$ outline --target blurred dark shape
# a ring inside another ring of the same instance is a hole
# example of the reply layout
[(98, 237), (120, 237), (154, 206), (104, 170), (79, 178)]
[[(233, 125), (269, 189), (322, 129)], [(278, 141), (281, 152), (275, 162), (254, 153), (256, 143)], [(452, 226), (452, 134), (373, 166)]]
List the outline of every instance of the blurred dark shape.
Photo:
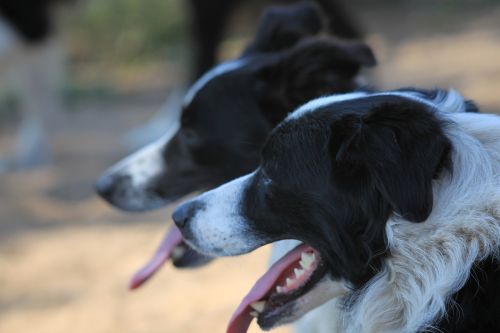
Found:
[[(191, 16), (192, 42), (194, 46), (194, 67), (192, 73), (192, 80), (196, 79), (216, 64), (217, 60), (216, 54), (221, 41), (229, 19), (237, 7), (244, 0), (189, 0), (191, 12)], [(327, 19), (330, 33), (343, 38), (352, 39), (360, 39), (362, 34), (358, 25), (351, 17), (341, 0), (318, 0), (309, 2), (315, 2), (319, 4)], [(288, 3), (299, 2), (292, 0), (285, 0), (280, 2)]]
[(39, 43), (49, 36), (53, 28), (53, 23), (51, 19), (52, 7), (54, 4), (71, 2), (74, 0), (4, 0), (0, 2), (0, 14), (7, 22), (11, 24), (23, 39), (29, 43)]

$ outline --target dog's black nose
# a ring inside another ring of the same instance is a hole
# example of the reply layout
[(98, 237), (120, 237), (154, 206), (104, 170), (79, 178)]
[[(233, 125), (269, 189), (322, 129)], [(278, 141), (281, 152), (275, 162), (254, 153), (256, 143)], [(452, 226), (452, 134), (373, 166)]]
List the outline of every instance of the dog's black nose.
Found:
[(109, 198), (114, 191), (116, 182), (115, 182), (113, 177), (107, 175), (103, 175), (105, 176), (102, 176), (96, 181), (95, 186), (96, 192), (103, 198)]
[(180, 229), (184, 228), (193, 217), (195, 214), (199, 205), (194, 201), (190, 201), (182, 204), (177, 207), (174, 211), (172, 215), (172, 217), (177, 227)]

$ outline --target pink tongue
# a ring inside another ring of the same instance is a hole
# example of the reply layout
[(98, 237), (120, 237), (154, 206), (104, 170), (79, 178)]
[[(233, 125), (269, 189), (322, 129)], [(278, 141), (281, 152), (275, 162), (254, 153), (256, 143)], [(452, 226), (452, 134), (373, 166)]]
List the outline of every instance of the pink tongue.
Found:
[(133, 277), (130, 282), (129, 287), (130, 290), (133, 290), (139, 287), (155, 274), (170, 257), (173, 250), (177, 246), (181, 243), (183, 239), (181, 233), (177, 227), (173, 226), (167, 233), (165, 237), (154, 255), (147, 264), (142, 267)]
[(252, 310), (249, 304), (262, 300), (273, 288), (283, 273), (293, 264), (300, 260), (302, 252), (313, 249), (307, 245), (300, 245), (288, 253), (273, 265), (271, 267), (256, 283), (247, 295), (246, 295), (233, 315), (228, 326), (227, 333), (246, 333), (253, 318), (250, 314)]

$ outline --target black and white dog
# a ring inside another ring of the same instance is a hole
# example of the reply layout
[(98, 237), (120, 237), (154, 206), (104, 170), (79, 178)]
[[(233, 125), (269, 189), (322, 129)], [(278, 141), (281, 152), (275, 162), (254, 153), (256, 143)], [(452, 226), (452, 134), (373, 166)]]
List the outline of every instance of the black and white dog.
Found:
[[(209, 71), (192, 86), (185, 98), (184, 105), (169, 132), (161, 139), (114, 166), (97, 181), (97, 189), (101, 196), (113, 205), (127, 211), (146, 211), (165, 206), (193, 192), (214, 187), (249, 172), (258, 165), (260, 150), (269, 132), (289, 111), (312, 98), (326, 94), (351, 91), (359, 86), (358, 75), (361, 68), (375, 65), (375, 59), (370, 49), (365, 44), (353, 42), (346, 43), (330, 38), (316, 36), (323, 27), (319, 12), (313, 4), (307, 3), (288, 7), (274, 7), (267, 10), (260, 21), (256, 37), (239, 59), (223, 63)], [(132, 287), (137, 287), (160, 267), (162, 263), (173, 254), (176, 267), (191, 266), (206, 262), (208, 258), (199, 256), (182, 244), (182, 239), (178, 230), (173, 230), (166, 238), (153, 260), (132, 282)]]
[(266, 330), (295, 320), (313, 308), (333, 299), (341, 299), (331, 314), (337, 321), (324, 332), (376, 333), (387, 332), (500, 332), (500, 116), (470, 113), (475, 107), (455, 91), (423, 91), (407, 89), (376, 93), (361, 92), (320, 98), (303, 105), (273, 130), (262, 151), (262, 161), (254, 172), (225, 184), (179, 206), (172, 216), (188, 243), (196, 249), (212, 256), (240, 255), (277, 240), (294, 239), (304, 242), (275, 263), (244, 299), (231, 321), (228, 333), (244, 333), (255, 316), (260, 326)]
[(15, 1), (0, 1), (0, 84), (15, 84), (20, 103), (21, 123), (18, 133), (16, 152), (14, 158), (5, 158), (0, 155), (0, 171), (34, 166), (47, 162), (49, 155), (45, 128), (50, 114), (60, 108), (60, 89), (62, 84), (63, 60), (63, 54), (61, 46), (53, 34), (54, 12), (59, 4), (71, 0), (15, 0)]

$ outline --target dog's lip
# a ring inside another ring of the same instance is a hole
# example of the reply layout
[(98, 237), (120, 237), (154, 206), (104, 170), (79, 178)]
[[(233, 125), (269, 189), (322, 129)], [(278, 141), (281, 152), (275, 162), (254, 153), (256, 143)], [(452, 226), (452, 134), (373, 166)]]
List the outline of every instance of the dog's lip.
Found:
[(250, 291), (244, 298), (234, 313), (228, 325), (227, 333), (245, 333), (254, 317), (251, 315), (253, 303), (266, 301), (264, 310), (259, 313), (258, 324), (265, 328), (271, 328), (276, 322), (280, 320), (280, 314), (284, 314), (282, 310), (288, 308), (291, 303), (298, 299), (312, 289), (315, 285), (324, 275), (326, 271), (319, 257), (317, 261), (317, 265), (314, 269), (313, 273), (307, 278), (306, 282), (290, 292), (283, 294), (274, 293), (274, 288), (288, 273), (296, 264), (300, 259), (303, 252), (313, 252), (319, 256), (319, 252), (305, 244), (301, 244), (286, 254), (269, 269), (256, 283)]
[(177, 246), (173, 253), (171, 257), (172, 262), (174, 266), (179, 269), (184, 269), (197, 268), (205, 265), (211, 262), (215, 258), (200, 253), (194, 249), (184, 242), (183, 242)]
[(130, 282), (129, 289), (133, 290), (138, 288), (151, 278), (157, 271), (159, 271), (165, 262), (170, 259), (176, 248), (183, 243), (183, 239), (179, 229), (174, 226), (169, 229), (160, 245), (151, 259), (139, 270), (135, 273)]

